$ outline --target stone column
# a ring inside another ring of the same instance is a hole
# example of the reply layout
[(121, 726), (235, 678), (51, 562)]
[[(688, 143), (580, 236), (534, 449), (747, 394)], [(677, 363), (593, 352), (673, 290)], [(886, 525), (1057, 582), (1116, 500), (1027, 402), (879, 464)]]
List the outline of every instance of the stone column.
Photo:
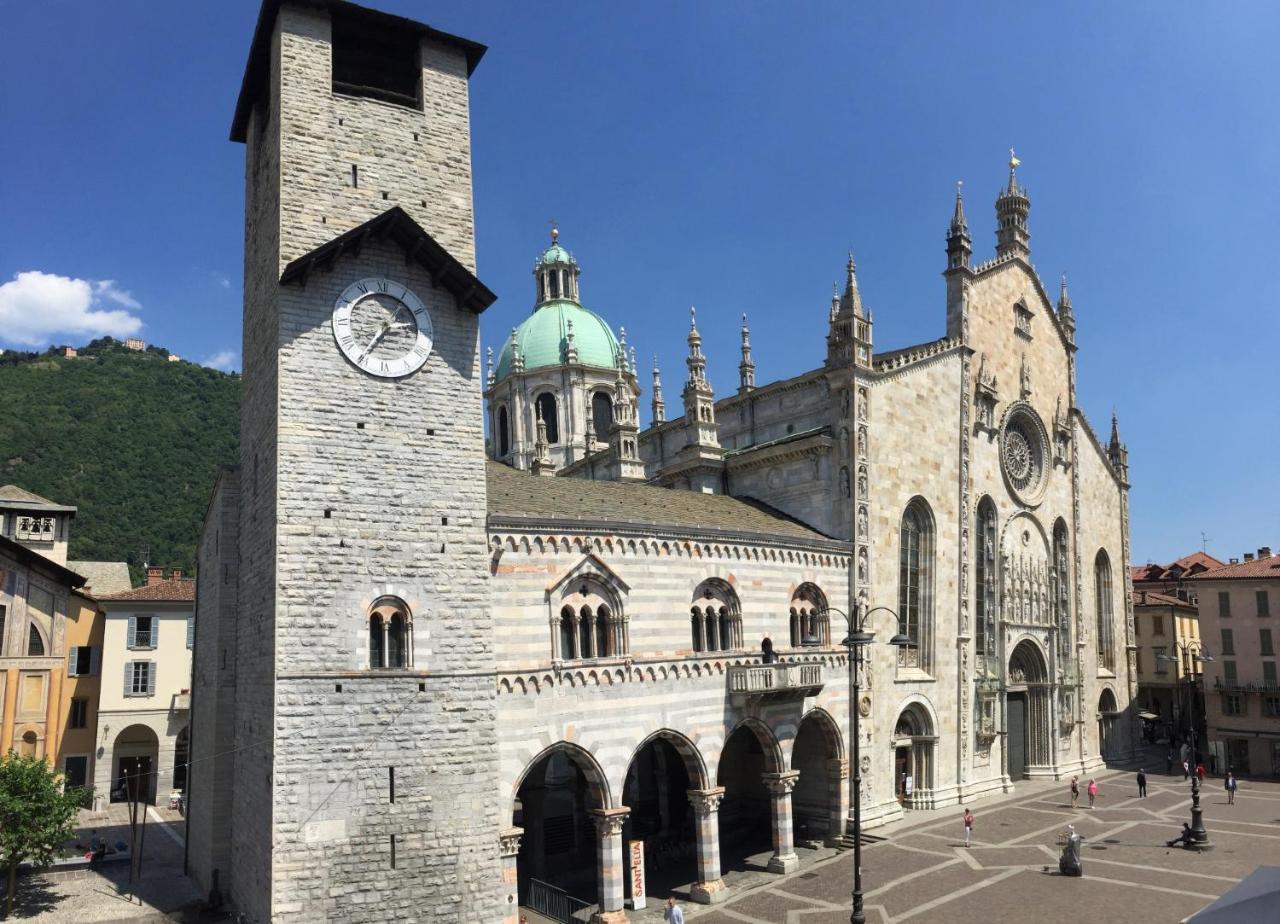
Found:
[(504, 896), (504, 915), (502, 924), (518, 924), (519, 912), (518, 889), (518, 855), (523, 828), (513, 827), (500, 832), (500, 846), (501, 872)]
[(724, 786), (701, 790), (688, 790), (687, 795), (694, 810), (697, 827), (698, 877), (691, 890), (690, 897), (695, 902), (708, 904), (721, 902), (729, 896), (721, 876), (718, 821), (718, 810), (725, 793)]
[(847, 782), (849, 775), (849, 760), (841, 758), (835, 758), (827, 760), (828, 778), (828, 794), (829, 816), (827, 837), (825, 842), (827, 846), (836, 846), (843, 843), (845, 823), (849, 814), (850, 792)]
[(599, 910), (591, 917), (592, 924), (623, 924), (629, 920), (624, 912), (625, 884), (625, 874), (622, 841), (623, 824), (629, 813), (628, 807), (591, 810), (591, 815), (597, 831), (598, 878), (600, 883)]
[(798, 868), (799, 861), (794, 849), (794, 839), (792, 809), (792, 794), (800, 774), (796, 769), (779, 773), (763, 773), (763, 780), (772, 798), (772, 813), (774, 853), (768, 864), (768, 871), (779, 873), (789, 873)]

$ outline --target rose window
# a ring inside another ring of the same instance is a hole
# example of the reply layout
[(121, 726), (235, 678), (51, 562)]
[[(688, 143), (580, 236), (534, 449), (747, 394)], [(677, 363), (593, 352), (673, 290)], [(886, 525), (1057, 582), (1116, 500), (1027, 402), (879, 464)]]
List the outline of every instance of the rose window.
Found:
[(1044, 427), (1029, 406), (1015, 406), (1007, 416), (1001, 437), (1001, 458), (1005, 475), (1011, 487), (1027, 501), (1037, 493), (1043, 481), (1046, 438)]

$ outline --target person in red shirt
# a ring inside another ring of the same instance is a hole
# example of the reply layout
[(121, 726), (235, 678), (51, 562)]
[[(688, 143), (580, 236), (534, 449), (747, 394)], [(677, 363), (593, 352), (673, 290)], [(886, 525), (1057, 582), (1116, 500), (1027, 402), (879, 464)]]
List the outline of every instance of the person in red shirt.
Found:
[(1200, 782), (1203, 782), (1206, 773), (1203, 761), (1197, 765), (1195, 772), (1197, 777)]

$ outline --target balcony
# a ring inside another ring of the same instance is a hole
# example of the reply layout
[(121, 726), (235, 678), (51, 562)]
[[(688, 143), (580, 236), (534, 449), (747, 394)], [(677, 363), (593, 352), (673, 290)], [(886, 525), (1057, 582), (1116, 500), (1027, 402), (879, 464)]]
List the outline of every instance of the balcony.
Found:
[(1280, 693), (1280, 682), (1274, 681), (1251, 681), (1225, 680), (1219, 677), (1214, 680), (1214, 689), (1225, 692), (1266, 693)]
[(174, 694), (171, 703), (171, 712), (190, 712), (190, 692), (181, 692), (183, 693)]
[(819, 662), (781, 662), (773, 664), (748, 664), (731, 666), (727, 671), (729, 693), (736, 697), (800, 698), (817, 694), (823, 686), (823, 664)]

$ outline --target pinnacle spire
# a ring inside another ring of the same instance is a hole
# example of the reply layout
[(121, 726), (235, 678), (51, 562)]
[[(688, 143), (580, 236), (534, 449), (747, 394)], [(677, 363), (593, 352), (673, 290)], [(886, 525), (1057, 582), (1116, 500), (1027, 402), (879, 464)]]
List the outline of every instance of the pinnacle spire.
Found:
[(1059, 321), (1066, 330), (1068, 339), (1074, 342), (1075, 323), (1073, 310), (1068, 290), (1066, 272), (1062, 274), (1060, 293), (1057, 307)]
[(696, 326), (696, 309), (691, 306), (690, 311), (691, 325), (687, 340), (689, 348), (689, 354), (686, 361), (689, 371), (688, 384), (693, 385), (705, 383), (705, 359), (701, 350), (701, 337)]
[(856, 265), (850, 249), (846, 266), (846, 283), (844, 292), (841, 297), (839, 309), (841, 313), (846, 312), (851, 312), (856, 316), (865, 317), (856, 278)]
[(1120, 445), (1120, 440), (1118, 426), (1118, 420), (1116, 412), (1113, 410), (1111, 421), (1111, 425), (1110, 446), (1115, 447)]
[(651, 404), (652, 422), (656, 424), (665, 421), (665, 405), (663, 398), (657, 354), (653, 354), (652, 386), (652, 400)]
[(972, 242), (969, 233), (963, 205), (962, 189), (963, 181), (956, 181), (956, 196), (953, 214), (946, 238), (949, 270), (969, 267), (972, 250)]
[(1029, 243), (1028, 218), (1030, 203), (1026, 190), (1017, 184), (1016, 169), (1022, 162), (1010, 148), (1008, 187), (1000, 192), (996, 202), (998, 224), (996, 258), (1019, 256), (1025, 258), (1029, 257)]
[(962, 191), (963, 181), (957, 179), (956, 186), (956, 195), (953, 215), (950, 227), (953, 233), (967, 229), (967, 220), (964, 212)]
[(493, 352), (492, 347), (488, 347), (486, 353), (486, 362), (487, 368), (486, 379), (487, 385), (491, 387), (494, 382), (494, 375)]
[(628, 364), (628, 351), (625, 326), (619, 328), (619, 367), (624, 372), (629, 371)]
[(741, 349), (742, 357), (739, 367), (740, 377), (740, 383), (739, 392), (755, 389), (755, 366), (752, 358), (747, 317), (744, 312), (742, 319), (741, 337), (742, 341)]

